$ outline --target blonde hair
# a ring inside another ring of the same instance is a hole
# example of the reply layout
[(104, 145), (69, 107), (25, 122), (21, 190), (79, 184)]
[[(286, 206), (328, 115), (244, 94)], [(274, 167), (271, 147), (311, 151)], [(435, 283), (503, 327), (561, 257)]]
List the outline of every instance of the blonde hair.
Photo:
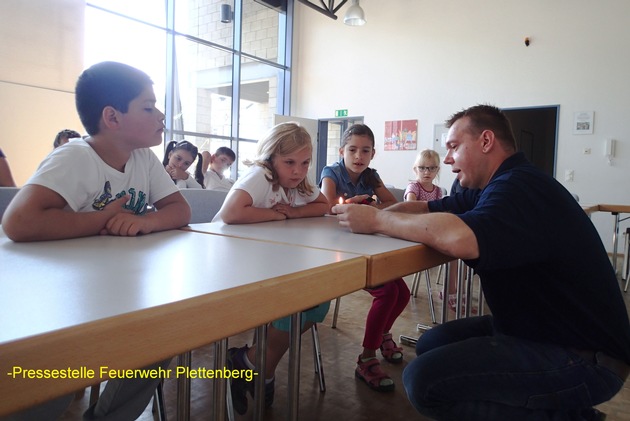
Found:
[[(300, 150), (307, 147), (312, 153), (312, 144), (311, 137), (307, 131), (301, 126), (294, 122), (281, 123), (271, 128), (261, 140), (257, 144), (257, 149), (253, 164), (263, 167), (268, 171), (267, 179), (273, 186), (274, 191), (278, 190), (280, 186), (277, 174), (273, 166), (273, 159), (277, 156), (284, 156)], [(303, 194), (312, 194), (314, 188), (306, 176), (297, 187), (298, 191)]]
[(426, 149), (418, 153), (414, 162), (414, 170), (422, 160), (426, 160), (435, 162), (438, 169), (436, 173), (436, 177), (438, 176), (441, 168), (440, 163), (440, 157), (439, 153), (434, 150), (430, 149)]

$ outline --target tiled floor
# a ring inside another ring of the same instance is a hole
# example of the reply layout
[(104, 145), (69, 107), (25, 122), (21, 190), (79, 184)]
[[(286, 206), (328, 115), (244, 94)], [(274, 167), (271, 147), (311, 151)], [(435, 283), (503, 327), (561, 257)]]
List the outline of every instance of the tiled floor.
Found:
[[(426, 419), (417, 414), (407, 400), (401, 381), (401, 373), (406, 363), (394, 366), (383, 361), (383, 365), (397, 385), (393, 393), (381, 394), (373, 391), (354, 377), (354, 370), (362, 339), (364, 322), (371, 298), (367, 292), (360, 291), (343, 298), (337, 329), (331, 329), (333, 307), (319, 330), (327, 388), (326, 393), (320, 393), (316, 375), (313, 370), (313, 356), (310, 334), (303, 335), (299, 414), (299, 420), (372, 420), (381, 419), (390, 421)], [(418, 322), (431, 324), (425, 288), (421, 287), (417, 298), (412, 299), (407, 309), (395, 324), (393, 331), (396, 338), (401, 334), (417, 337), (416, 326)], [(211, 419), (212, 382), (208, 380), (192, 380), (191, 417), (192, 421)], [(287, 365), (285, 357), (277, 372), (275, 404), (266, 413), (265, 420), (285, 420), (286, 408)], [(611, 401), (601, 405), (600, 409), (609, 415), (607, 421), (630, 420), (630, 387), (627, 382), (624, 389)], [(176, 420), (176, 389), (174, 380), (166, 380), (165, 392), (168, 420)], [(193, 366), (212, 368), (213, 346), (209, 346), (193, 351)], [(74, 401), (62, 420), (80, 420), (82, 411), (87, 407), (87, 393), (83, 399)], [(247, 342), (251, 343), (251, 331), (229, 339), (231, 346), (240, 346)], [(405, 346), (405, 362), (413, 359), (413, 348)], [(149, 407), (140, 419), (146, 421), (153, 420)], [(253, 419), (251, 409), (243, 416), (237, 416), (237, 420)], [(437, 312), (441, 303), (437, 296), (438, 288), (433, 288)], [(628, 306), (630, 293), (623, 295)], [(411, 278), (406, 279), (411, 287)]]

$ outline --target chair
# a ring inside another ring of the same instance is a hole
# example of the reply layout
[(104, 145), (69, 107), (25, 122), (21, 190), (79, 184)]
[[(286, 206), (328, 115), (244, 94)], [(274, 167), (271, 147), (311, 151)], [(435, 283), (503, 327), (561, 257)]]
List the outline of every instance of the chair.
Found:
[(198, 189), (181, 189), (180, 191), (189, 204), (192, 212), (190, 223), (200, 223), (211, 222), (214, 217), (221, 207), (228, 192), (214, 190)]
[(4, 212), (13, 198), (17, 193), (21, 189), (17, 187), (0, 187), (0, 224)]
[(401, 189), (393, 187), (390, 187), (389, 190), (394, 196), (398, 202), (400, 202), (404, 201), (404, 195), (405, 189)]

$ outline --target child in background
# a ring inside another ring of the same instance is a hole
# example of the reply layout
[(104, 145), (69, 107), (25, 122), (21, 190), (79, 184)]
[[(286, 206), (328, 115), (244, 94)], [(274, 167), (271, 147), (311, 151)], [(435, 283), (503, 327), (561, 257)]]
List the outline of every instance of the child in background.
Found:
[(58, 133), (55, 137), (53, 144), (54, 149), (64, 144), (68, 143), (70, 139), (83, 137), (77, 132), (73, 130), (68, 129), (64, 129)]
[[(347, 129), (343, 134), (339, 151), (342, 159), (338, 162), (323, 169), (321, 177), (321, 188), (331, 207), (339, 203), (339, 197), (343, 198), (344, 203), (366, 203), (381, 209), (396, 203), (396, 199), (384, 185), (376, 171), (368, 167), (375, 154), (375, 141), (373, 133), (367, 125), (355, 124)], [(390, 331), (395, 321), (404, 309), (410, 298), (410, 292), (403, 278), (398, 278), (378, 287), (366, 289), (374, 298), (367, 317), (363, 346), (363, 351), (358, 358), (355, 375), (375, 390), (385, 392), (394, 390), (394, 382), (382, 369), (376, 355), (376, 350), (380, 348), (383, 357), (390, 363), (401, 363), (403, 358), (402, 349), (394, 342)], [(378, 201), (370, 201), (373, 195), (377, 195)]]
[[(164, 168), (174, 181), (178, 188), (204, 188), (202, 166), (202, 157), (198, 152), (198, 148), (186, 140), (179, 141), (181, 142), (172, 141), (168, 143), (163, 161)], [(197, 159), (194, 179), (187, 171), (191, 165)]]
[[(151, 79), (144, 72), (124, 64), (113, 62), (103, 62), (88, 68), (79, 78), (75, 89), (77, 109), (81, 120), (90, 137), (84, 140), (78, 139), (54, 150), (40, 165), (36, 172), (21, 189), (6, 210), (2, 226), (8, 237), (15, 241), (35, 241), (74, 238), (101, 234), (132, 236), (182, 227), (190, 221), (191, 209), (150, 148), (161, 144), (164, 127), (164, 114), (155, 107), (156, 101)], [(136, 379), (110, 379), (99, 399), (83, 415), (83, 420), (102, 419), (130, 420), (138, 418), (151, 399), (160, 379)], [(47, 419), (57, 419), (64, 407), (58, 404), (65, 399), (61, 398), (24, 411), (21, 419), (43, 419), (37, 411), (44, 411)], [(170, 359), (146, 368), (167, 368)], [(154, 205), (158, 212), (147, 212), (148, 205)]]
[(439, 154), (435, 151), (427, 148), (418, 154), (414, 163), (413, 170), (416, 175), (416, 181), (409, 183), (405, 191), (404, 196), (404, 201), (420, 200), (425, 201), (442, 199), (442, 189), (432, 183), (439, 173), (440, 167), (440, 159)]
[(206, 188), (210, 190), (229, 191), (235, 181), (224, 176), (224, 172), (231, 166), (236, 159), (236, 156), (233, 150), (227, 147), (219, 147), (214, 154), (210, 154), (207, 150), (202, 152), (203, 162), (202, 172), (205, 174), (204, 181)]
[[(317, 187), (313, 186), (306, 177), (311, 163), (312, 145), (310, 136), (304, 128), (295, 123), (288, 122), (277, 125), (271, 129), (265, 137), (258, 142), (256, 155), (251, 169), (236, 182), (228, 194), (222, 207), (215, 218), (229, 224), (239, 224), (317, 216), (322, 216), (328, 211), (328, 203)], [(265, 403), (267, 407), (272, 406), (274, 395), (274, 375), (276, 367), (289, 346), (289, 333), (290, 317), (271, 322), (268, 329), (265, 374), (266, 372)], [(257, 349), (255, 343), (252, 347), (232, 348), (228, 351), (229, 368), (242, 369), (254, 369)], [(242, 379), (232, 379), (231, 390), (234, 408), (241, 415), (247, 411), (247, 390), (253, 396), (253, 382), (247, 382)], [(309, 330), (313, 323), (322, 322), (331, 303), (327, 302), (303, 312), (302, 332)]]

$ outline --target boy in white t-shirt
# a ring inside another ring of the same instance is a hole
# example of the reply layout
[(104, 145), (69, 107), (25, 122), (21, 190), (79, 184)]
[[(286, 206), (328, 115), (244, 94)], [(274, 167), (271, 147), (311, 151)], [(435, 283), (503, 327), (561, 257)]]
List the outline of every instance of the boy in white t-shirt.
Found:
[(224, 176), (224, 172), (231, 166), (236, 159), (234, 151), (227, 147), (219, 147), (214, 154), (211, 154), (207, 151), (202, 152), (203, 161), (202, 170), (205, 175), (204, 178), (204, 185), (207, 190), (229, 191), (234, 183), (234, 180)]
[[(148, 148), (161, 144), (164, 127), (164, 114), (155, 107), (156, 101), (150, 78), (145, 73), (121, 63), (103, 62), (88, 68), (78, 80), (76, 88), (76, 103), (80, 118), (90, 136), (84, 140), (77, 140), (51, 153), (16, 196), (6, 211), (2, 225), (8, 237), (15, 241), (32, 241), (62, 239), (102, 234), (129, 236), (177, 228), (187, 224), (191, 215), (188, 204), (165, 172), (159, 160)], [(146, 213), (146, 207), (152, 203), (159, 211)]]
[[(2, 220), (2, 228), (12, 241), (34, 241), (64, 239), (95, 235), (133, 236), (182, 227), (189, 222), (191, 214), (190, 207), (168, 175), (158, 158), (149, 148), (162, 142), (164, 114), (157, 108), (151, 79), (144, 72), (124, 64), (113, 62), (102, 62), (84, 71), (76, 85), (76, 106), (82, 122), (90, 137), (76, 140), (56, 149), (46, 158), (9, 205)], [(83, 419), (136, 419), (148, 404), (160, 379), (109, 380), (99, 400), (86, 411)], [(13, 419), (39, 419), (42, 414), (55, 420), (72, 396), (60, 398), (14, 415)], [(170, 358), (151, 367), (168, 367)], [(153, 205), (158, 211), (147, 211), (148, 205)]]

